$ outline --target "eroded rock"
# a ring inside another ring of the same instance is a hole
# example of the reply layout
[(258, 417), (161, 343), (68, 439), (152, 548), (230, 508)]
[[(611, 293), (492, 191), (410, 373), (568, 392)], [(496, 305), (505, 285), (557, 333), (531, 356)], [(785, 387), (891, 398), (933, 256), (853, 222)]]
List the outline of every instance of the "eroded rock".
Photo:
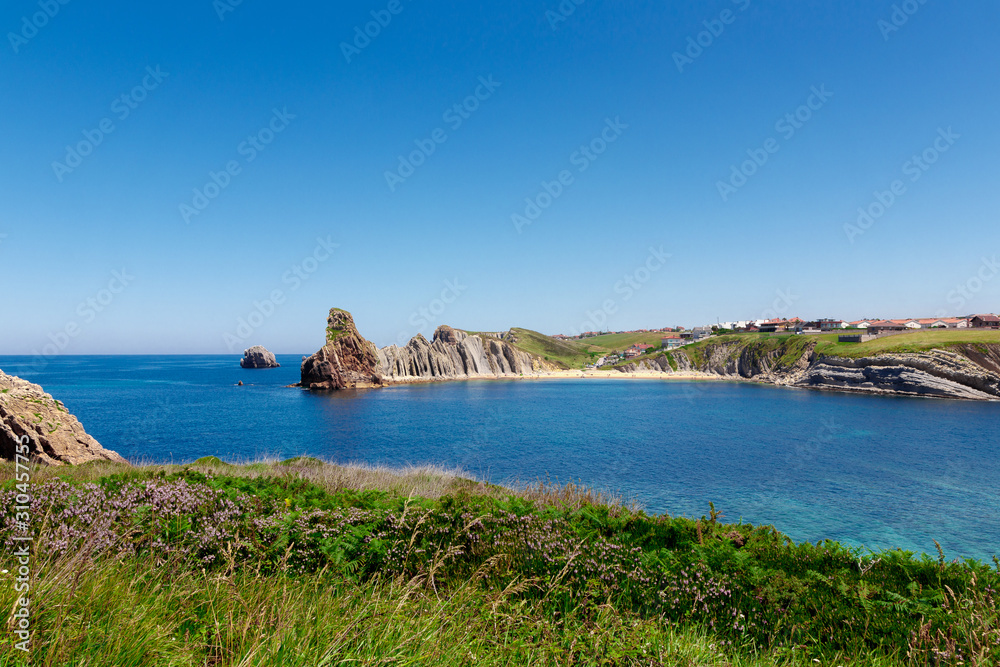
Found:
[(360, 335), (349, 312), (335, 308), (330, 311), (327, 323), (326, 343), (319, 351), (303, 360), (301, 367), (301, 387), (317, 391), (327, 391), (343, 389), (379, 387), (385, 385), (378, 358), (378, 351), (375, 345)]
[(105, 449), (86, 432), (76, 417), (71, 414), (60, 401), (54, 399), (39, 386), (17, 377), (7, 375), (0, 371), (0, 457), (10, 460), (15, 458), (16, 448), (23, 436), (28, 436), (29, 456), (36, 462), (52, 465), (79, 464), (95, 460), (105, 460), (122, 463), (128, 463), (118, 453)]
[(432, 342), (428, 342), (421, 334), (416, 336), (403, 348), (394, 345), (378, 350), (381, 372), (389, 380), (402, 382), (527, 376), (557, 370), (557, 366), (517, 348), (510, 340), (513, 334), (508, 333), (504, 338), (486, 337), (467, 333), (448, 326), (440, 326), (435, 332)]
[(243, 359), (241, 361), (241, 367), (247, 369), (267, 369), (281, 367), (277, 361), (275, 355), (262, 346), (254, 346), (245, 350)]

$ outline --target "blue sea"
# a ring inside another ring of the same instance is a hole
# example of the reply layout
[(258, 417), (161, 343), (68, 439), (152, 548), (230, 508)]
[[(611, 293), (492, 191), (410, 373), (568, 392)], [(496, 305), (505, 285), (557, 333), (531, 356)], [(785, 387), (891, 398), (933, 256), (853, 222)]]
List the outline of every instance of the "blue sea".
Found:
[(871, 549), (896, 548), (935, 554), (935, 538), (949, 557), (988, 559), (1000, 552), (1000, 404), (839, 394), (732, 383), (629, 380), (470, 381), (316, 395), (286, 386), (297, 381), (301, 356), (280, 355), (280, 370), (243, 370), (233, 356), (59, 357), (40, 365), (25, 357), (0, 357), (1, 369), (39, 384), (65, 404), (103, 445), (135, 461), (184, 463), (211, 454), (231, 461), (309, 455), (340, 463), (429, 464), (461, 468), (482, 479), (500, 483), (572, 481), (620, 493), (638, 502), (647, 512), (696, 517), (707, 514), (711, 500), (727, 520), (773, 525), (797, 541), (835, 540)]

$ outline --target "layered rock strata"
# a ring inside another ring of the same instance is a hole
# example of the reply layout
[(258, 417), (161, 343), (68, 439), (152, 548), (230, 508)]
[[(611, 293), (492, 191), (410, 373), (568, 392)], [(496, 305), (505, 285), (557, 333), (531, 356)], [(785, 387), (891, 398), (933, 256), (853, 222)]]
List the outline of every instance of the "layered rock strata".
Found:
[(501, 337), (470, 334), (447, 326), (438, 327), (431, 342), (418, 334), (404, 348), (393, 345), (379, 349), (359, 334), (350, 313), (339, 309), (332, 309), (328, 320), (327, 341), (323, 348), (302, 362), (300, 387), (323, 391), (352, 388), (378, 387), (397, 383), (529, 376), (557, 370), (555, 365), (516, 347), (514, 334), (510, 332)]
[(350, 312), (335, 308), (330, 311), (327, 323), (326, 342), (320, 350), (302, 361), (300, 387), (318, 391), (379, 387), (385, 385), (376, 346), (359, 334)]
[(447, 380), (528, 376), (555, 370), (556, 366), (517, 348), (509, 338), (482, 337), (441, 325), (434, 333), (433, 339), (430, 343), (421, 335), (417, 335), (403, 348), (394, 345), (378, 350), (381, 373), (392, 381)]
[(849, 358), (814, 354), (814, 344), (806, 345), (798, 354), (785, 348), (765, 349), (753, 343), (721, 342), (701, 347), (696, 355), (684, 349), (618, 368), (623, 372), (652, 371), (685, 373), (700, 372), (710, 376), (749, 380), (779, 385), (883, 394), (983, 400), (1000, 400), (1000, 345), (953, 346), (946, 350), (934, 350), (918, 353), (893, 353), (861, 358)]

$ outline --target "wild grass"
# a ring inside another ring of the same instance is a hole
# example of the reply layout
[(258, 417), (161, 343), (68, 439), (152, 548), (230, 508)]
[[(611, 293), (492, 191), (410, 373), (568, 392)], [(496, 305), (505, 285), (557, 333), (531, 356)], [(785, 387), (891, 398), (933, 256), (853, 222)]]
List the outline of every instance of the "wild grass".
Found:
[[(517, 585), (489, 592), (470, 580), (441, 595), (417, 581), (387, 581), (377, 579), (361, 584), (335, 580), (322, 573), (290, 576), (285, 573), (265, 575), (245, 570), (198, 571), (177, 563), (140, 560), (127, 562), (81, 562), (50, 565), (42, 572), (36, 598), (43, 601), (34, 614), (37, 643), (31, 664), (49, 667), (154, 665), (166, 667), (197, 666), (318, 667), (326, 665), (654, 665), (713, 667), (816, 666), (807, 655), (744, 655), (724, 650), (717, 639), (699, 628), (683, 628), (606, 605), (589, 609), (584, 603), (563, 613), (549, 613), (538, 604), (525, 603)], [(832, 656), (828, 664), (890, 666), (897, 662), (875, 657)], [(26, 665), (25, 661), (0, 640), (0, 665)], [(12, 598), (7, 589), (0, 593), (0, 604), (10, 607)]]
[[(500, 486), (476, 480), (472, 474), (462, 470), (428, 465), (397, 468), (361, 464), (339, 465), (309, 457), (298, 457), (286, 460), (264, 459), (233, 463), (225, 462), (216, 457), (205, 457), (188, 464), (156, 464), (137, 461), (134, 466), (106, 461), (95, 461), (75, 466), (45, 466), (36, 468), (32, 480), (36, 484), (59, 480), (75, 484), (95, 483), (112, 476), (138, 480), (174, 475), (187, 471), (205, 474), (247, 479), (305, 480), (332, 494), (348, 491), (376, 491), (399, 497), (418, 497), (433, 500), (458, 493), (500, 499), (514, 496), (528, 501), (573, 512), (589, 506), (607, 507), (612, 516), (638, 511), (639, 505), (622, 495), (597, 490), (575, 482), (561, 483), (549, 479), (526, 482), (513, 479)], [(13, 482), (15, 471), (14, 462), (0, 460), (0, 486)]]
[[(32, 665), (258, 665), (389, 664), (454, 665), (593, 664), (762, 666), (769, 665), (996, 665), (1000, 659), (1000, 567), (892, 551), (867, 555), (833, 543), (795, 544), (771, 527), (722, 523), (716, 508), (700, 519), (649, 516), (624, 503), (578, 486), (540, 482), (507, 490), (435, 468), (402, 470), (339, 467), (302, 458), (237, 466), (206, 458), (189, 466), (126, 467), (103, 464), (35, 470), (30, 511), (35, 519)], [(0, 541), (4, 541), (3, 569), (13, 571), (14, 487), (9, 464), (0, 466)], [(0, 634), (0, 665), (27, 665), (11, 634)], [(13, 574), (0, 574), (0, 606), (14, 607)]]

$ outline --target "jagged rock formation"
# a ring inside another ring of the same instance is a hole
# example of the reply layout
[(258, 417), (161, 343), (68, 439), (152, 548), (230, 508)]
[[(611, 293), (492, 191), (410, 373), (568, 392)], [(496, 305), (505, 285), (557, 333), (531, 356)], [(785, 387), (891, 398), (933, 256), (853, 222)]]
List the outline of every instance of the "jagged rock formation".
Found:
[(241, 361), (241, 367), (245, 369), (267, 369), (281, 367), (277, 361), (275, 355), (262, 346), (254, 346), (244, 351), (244, 357)]
[(0, 371), (0, 458), (13, 460), (23, 436), (28, 436), (29, 455), (33, 461), (50, 465), (79, 464), (95, 460), (105, 460), (122, 463), (127, 463), (123, 457), (113, 451), (104, 449), (94, 438), (88, 435), (77, 419), (59, 402), (37, 385), (16, 377), (7, 375)]
[(850, 358), (816, 355), (814, 342), (792, 338), (790, 342), (778, 344), (767, 342), (722, 342), (701, 346), (695, 351), (684, 349), (618, 368), (624, 372), (650, 371), (673, 372), (701, 372), (707, 375), (749, 380), (779, 385), (869, 393), (985, 400), (1000, 400), (1000, 345), (964, 345), (918, 353), (893, 353), (864, 358)]
[(303, 360), (300, 386), (315, 390), (377, 387), (395, 383), (527, 376), (557, 370), (555, 365), (517, 348), (515, 336), (512, 331), (502, 337), (471, 335), (444, 325), (437, 329), (430, 343), (419, 333), (403, 348), (393, 345), (379, 350), (359, 334), (350, 313), (339, 309), (332, 309), (328, 320), (327, 343), (319, 352)]
[(848, 359), (836, 357), (824, 357), (816, 360), (795, 382), (796, 386), (826, 387), (873, 393), (887, 393), (951, 398), (995, 400), (1000, 397), (1000, 374), (988, 370), (957, 353), (941, 350), (932, 350), (926, 353), (884, 355), (872, 358)]
[(376, 346), (359, 334), (350, 312), (335, 308), (330, 310), (326, 332), (326, 344), (316, 353), (304, 359), (301, 366), (301, 387), (317, 391), (326, 391), (342, 389), (379, 387), (384, 385)]
[(465, 333), (447, 326), (439, 326), (430, 343), (419, 333), (403, 348), (394, 345), (378, 350), (381, 373), (393, 381), (408, 381), (466, 379), (496, 377), (517, 377), (555, 370), (556, 366), (515, 347), (512, 333), (506, 334), (503, 338), (485, 337)]

